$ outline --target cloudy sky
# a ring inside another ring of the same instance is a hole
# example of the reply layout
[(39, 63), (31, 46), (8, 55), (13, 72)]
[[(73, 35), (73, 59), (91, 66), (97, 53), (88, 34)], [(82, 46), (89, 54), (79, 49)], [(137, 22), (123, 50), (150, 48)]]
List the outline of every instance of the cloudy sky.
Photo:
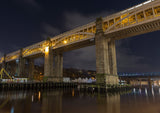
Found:
[[(65, 1), (57, 0), (58, 1), (52, 0), (4, 0), (0, 2), (0, 55), (1, 57), (4, 53), (8, 53), (30, 45), (40, 41), (45, 40), (49, 36), (51, 37), (66, 31), (93, 21), (98, 17), (102, 16), (103, 17), (111, 14), (138, 4), (146, 0), (63, 0)], [(121, 40), (116, 41), (118, 72), (160, 72), (160, 54), (159, 50), (160, 46), (160, 30), (155, 32), (146, 34)], [(64, 67), (67, 68), (71, 67), (81, 69), (89, 69), (94, 70), (96, 69), (95, 60), (95, 45), (90, 47), (84, 48), (64, 53)], [(43, 61), (37, 60), (41, 63)]]

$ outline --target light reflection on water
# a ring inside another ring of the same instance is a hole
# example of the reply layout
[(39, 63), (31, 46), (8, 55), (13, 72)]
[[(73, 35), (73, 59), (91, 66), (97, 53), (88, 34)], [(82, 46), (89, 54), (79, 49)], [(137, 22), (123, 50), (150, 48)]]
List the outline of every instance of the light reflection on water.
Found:
[(122, 92), (117, 94), (107, 93), (85, 92), (79, 91), (75, 89), (65, 90), (60, 90), (40, 91), (8, 91), (0, 92), (0, 113), (160, 113), (160, 88), (150, 88), (152, 89), (144, 88), (133, 88), (131, 92)]

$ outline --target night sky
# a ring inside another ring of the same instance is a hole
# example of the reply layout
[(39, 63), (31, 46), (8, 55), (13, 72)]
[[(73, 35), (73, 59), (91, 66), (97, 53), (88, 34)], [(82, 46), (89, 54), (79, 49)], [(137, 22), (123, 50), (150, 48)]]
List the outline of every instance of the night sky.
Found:
[[(146, 0), (66, 0), (62, 1), (58, 0), (14, 0), (1, 0), (0, 5), (0, 53), (1, 57), (4, 53), (9, 53), (38, 42), (44, 40), (49, 36), (52, 37), (56, 35), (72, 29), (81, 25), (83, 25), (93, 21), (98, 17), (102, 16), (103, 17), (138, 4)], [(134, 37), (116, 41), (117, 54), (118, 72), (160, 72), (160, 37), (160, 30), (155, 32), (146, 34)], [(90, 47), (84, 48), (64, 53), (64, 68), (69, 68), (88, 69), (95, 70), (96, 65), (95, 58), (95, 45)], [(36, 63), (42, 64), (42, 60), (37, 58)]]

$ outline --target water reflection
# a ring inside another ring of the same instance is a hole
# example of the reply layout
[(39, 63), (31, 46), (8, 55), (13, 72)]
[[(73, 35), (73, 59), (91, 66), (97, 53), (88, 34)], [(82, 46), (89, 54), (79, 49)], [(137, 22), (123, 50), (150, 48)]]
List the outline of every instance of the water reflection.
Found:
[(10, 91), (0, 92), (0, 113), (159, 113), (160, 111), (160, 88), (150, 88), (152, 89), (144, 88), (135, 88), (130, 92), (123, 92), (115, 94), (109, 93), (97, 93), (93, 91), (89, 92), (83, 92), (76, 89), (64, 90), (60, 90), (40, 91)]
[(146, 87), (145, 89), (145, 93), (147, 97), (148, 96), (148, 92)]
[(99, 96), (97, 100), (98, 104), (97, 107), (98, 105), (98, 113), (120, 113), (120, 94), (116, 94), (114, 95), (106, 95), (106, 97), (105, 98), (101, 96)]
[(38, 95), (38, 99), (40, 102), (41, 96), (41, 92), (39, 90)]
[(152, 87), (152, 95), (154, 98), (154, 89)]
[(141, 88), (139, 88), (139, 92), (141, 95)]
[(51, 92), (45, 92), (43, 93), (42, 102), (42, 112), (40, 113), (62, 113), (62, 96), (63, 92), (61, 91), (55, 91)]
[(32, 94), (32, 103), (34, 100), (34, 96)]
[(11, 113), (14, 113), (14, 107), (11, 108)]

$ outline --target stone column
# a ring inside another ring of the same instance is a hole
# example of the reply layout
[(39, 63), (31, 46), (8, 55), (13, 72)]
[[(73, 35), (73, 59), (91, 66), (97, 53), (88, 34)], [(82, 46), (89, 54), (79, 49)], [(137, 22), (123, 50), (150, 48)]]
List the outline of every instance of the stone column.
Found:
[(61, 53), (57, 53), (55, 56), (55, 71), (54, 69), (55, 79), (56, 77), (58, 82), (62, 82), (63, 72), (63, 54)]
[(51, 43), (49, 40), (48, 44), (49, 42), (49, 47), (48, 45), (45, 49), (45, 56), (44, 69), (44, 76), (49, 77), (49, 79), (52, 75), (53, 77), (53, 53), (52, 48), (50, 43)]
[(105, 40), (104, 33), (102, 27), (102, 18), (98, 18), (96, 21), (96, 32), (95, 37), (96, 53), (96, 66), (97, 76), (96, 74), (97, 83), (105, 83), (106, 81), (105, 74), (109, 74), (110, 72), (109, 64), (108, 49), (108, 42), (106, 38)]
[(97, 74), (103, 74), (110, 73), (109, 66), (108, 50), (108, 40), (105, 39), (104, 34), (102, 27), (102, 19), (100, 18), (98, 18), (96, 22), (96, 32), (95, 37), (96, 53), (96, 68)]
[(115, 42), (107, 37), (105, 37), (103, 30), (102, 23), (103, 25), (103, 21), (102, 18), (98, 18), (96, 21), (96, 32), (95, 37), (96, 53), (96, 69), (97, 73), (96, 78), (98, 84), (118, 84), (118, 79), (117, 72), (116, 61), (115, 44)]
[(109, 43), (109, 60), (110, 70), (110, 74), (115, 75), (117, 75), (117, 68), (116, 55), (115, 41), (116, 40), (111, 40)]
[(33, 78), (34, 76), (34, 59), (28, 59), (28, 78)]
[(18, 73), (17, 72), (18, 76), (24, 77), (25, 75), (25, 59), (23, 57), (23, 52), (22, 54), (23, 50), (22, 48), (20, 51), (20, 53), (18, 63), (18, 71), (17, 69)]

